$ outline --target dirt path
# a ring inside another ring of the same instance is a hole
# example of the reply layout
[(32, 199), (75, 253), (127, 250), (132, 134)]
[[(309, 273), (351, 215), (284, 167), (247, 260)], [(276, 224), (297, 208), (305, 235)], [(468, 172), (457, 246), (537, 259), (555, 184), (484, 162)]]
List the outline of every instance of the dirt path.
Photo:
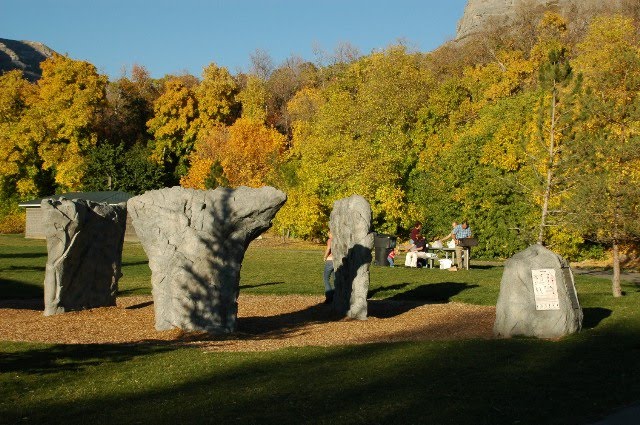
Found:
[(271, 296), (241, 295), (239, 301), (238, 332), (231, 335), (216, 336), (204, 333), (187, 333), (177, 330), (159, 332), (154, 329), (153, 299), (149, 296), (119, 297), (116, 307), (100, 308), (46, 317), (42, 315), (42, 301), (0, 301), (0, 340), (72, 344), (87, 344), (161, 342), (198, 345), (212, 351), (267, 351), (285, 347), (360, 344), (382, 342), (479, 338), (491, 338), (496, 308), (457, 303), (433, 304), (407, 301), (369, 300), (369, 319), (365, 321), (336, 320), (329, 307), (320, 303), (324, 298), (313, 296)]

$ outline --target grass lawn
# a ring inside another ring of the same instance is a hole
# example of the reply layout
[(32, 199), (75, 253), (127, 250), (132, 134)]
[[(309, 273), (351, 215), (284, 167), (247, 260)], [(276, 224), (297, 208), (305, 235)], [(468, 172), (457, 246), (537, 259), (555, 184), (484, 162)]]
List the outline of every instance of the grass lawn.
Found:
[[(230, 421), (234, 423), (287, 423), (576, 424), (588, 423), (616, 408), (640, 400), (640, 288), (628, 282), (622, 286), (627, 295), (617, 300), (611, 297), (609, 280), (577, 275), (576, 284), (585, 315), (584, 331), (557, 342), (529, 339), (416, 342), (327, 348), (309, 347), (258, 353), (206, 353), (199, 349), (162, 345), (54, 345), (0, 342), (0, 423), (190, 423)], [(471, 270), (455, 272), (371, 266), (370, 295), (375, 298), (417, 299), (429, 302), (461, 302), (491, 306), (496, 302), (502, 270), (500, 265), (475, 266)], [(242, 269), (241, 293), (264, 294), (322, 294), (322, 248), (250, 247)], [(46, 257), (45, 243), (14, 236), (0, 236), (0, 299), (41, 297)], [(150, 293), (150, 273), (140, 244), (125, 243), (121, 296)]]

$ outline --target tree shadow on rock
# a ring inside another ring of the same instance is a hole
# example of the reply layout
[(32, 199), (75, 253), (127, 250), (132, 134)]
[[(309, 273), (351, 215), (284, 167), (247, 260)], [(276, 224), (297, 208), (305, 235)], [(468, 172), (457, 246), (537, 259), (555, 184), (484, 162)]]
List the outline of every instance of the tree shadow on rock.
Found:
[[(250, 242), (271, 227), (271, 219), (287, 198), (280, 200), (272, 197), (275, 193), (266, 192), (239, 193), (237, 189), (219, 188), (212, 192), (205, 192), (204, 202), (212, 205), (202, 205), (204, 212), (202, 231), (196, 233), (196, 240), (188, 241), (197, 245), (203, 254), (182, 269), (187, 273), (184, 277), (182, 291), (188, 296), (182, 300), (183, 311), (188, 314), (190, 323), (194, 328), (216, 333), (226, 333), (235, 332), (237, 325), (237, 319), (240, 273), (245, 254)], [(282, 282), (269, 282), (258, 286), (275, 285)], [(235, 202), (244, 195), (243, 202)]]
[[(357, 243), (349, 249), (338, 267), (335, 271), (334, 286), (335, 284), (335, 293), (333, 303), (334, 310), (340, 315), (345, 316), (349, 313), (358, 316), (362, 314), (359, 310), (361, 306), (355, 305), (351, 305), (352, 298), (355, 298), (355, 302), (363, 301), (365, 308), (369, 281), (369, 268), (373, 259), (372, 254), (372, 249)], [(354, 287), (356, 280), (366, 281), (366, 284), (362, 282)], [(359, 293), (353, 294), (354, 289), (363, 293)], [(354, 307), (357, 311), (353, 311)]]

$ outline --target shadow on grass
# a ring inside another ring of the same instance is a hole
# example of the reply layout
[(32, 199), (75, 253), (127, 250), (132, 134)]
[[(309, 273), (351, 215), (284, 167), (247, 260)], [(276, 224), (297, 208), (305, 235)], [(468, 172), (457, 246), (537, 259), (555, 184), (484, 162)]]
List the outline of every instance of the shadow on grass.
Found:
[(430, 303), (449, 303), (451, 298), (466, 290), (478, 287), (480, 285), (455, 282), (441, 282), (437, 283), (422, 285), (413, 289), (394, 295), (386, 300), (404, 300), (423, 301), (425, 304)]
[(44, 294), (44, 290), (43, 286), (26, 282), (10, 279), (0, 278), (0, 300), (17, 299), (24, 299), (43, 298)]
[(247, 289), (261, 287), (277, 285), (280, 285), (286, 283), (283, 281), (278, 281), (276, 282), (271, 282), (263, 283), (252, 285), (241, 285), (240, 284), (239, 289)]
[(583, 324), (582, 322), (583, 329), (590, 329), (594, 328), (599, 325), (601, 321), (611, 316), (612, 310), (604, 308), (596, 307), (590, 308), (583, 308)]
[(151, 290), (152, 289), (148, 286), (143, 286), (141, 287), (131, 288), (124, 290), (119, 290), (117, 294), (118, 297), (122, 296), (139, 295), (147, 295)]
[(129, 266), (146, 265), (148, 264), (148, 260), (142, 260), (138, 261), (132, 261), (122, 262), (122, 267)]
[(487, 270), (492, 269), (496, 267), (495, 265), (481, 265), (473, 264), (473, 263), (469, 265), (469, 269), (472, 270)]
[(46, 252), (43, 253), (6, 253), (0, 254), (0, 259), (5, 258), (44, 258), (48, 257)]
[(168, 351), (173, 349), (171, 345), (139, 344), (116, 344), (112, 345), (57, 345), (41, 348), (35, 348), (17, 353), (3, 353), (0, 357), (0, 370), (4, 373), (24, 373), (41, 375), (69, 371), (78, 371), (88, 367), (110, 363), (117, 363), (130, 361), (137, 357)]
[(46, 268), (45, 266), (12, 266), (14, 265), (0, 269), (0, 271), (28, 271), (41, 272), (45, 272)]
[[(479, 285), (474, 285), (456, 282), (441, 282), (443, 283), (426, 284), (381, 300), (369, 300), (369, 316), (379, 318), (390, 318), (399, 315), (426, 304), (431, 304), (448, 303), (452, 297), (457, 295), (465, 290), (477, 287)], [(372, 292), (401, 289), (410, 284), (401, 284), (378, 288)]]
[(381, 292), (390, 291), (394, 291), (403, 289), (410, 285), (410, 283), (405, 282), (403, 283), (398, 284), (383, 286), (379, 287), (372, 290), (369, 290), (367, 296), (368, 299), (373, 298), (377, 293)]
[[(17, 376), (8, 383), (18, 391), (35, 390), (35, 394), (15, 398), (20, 405), (11, 409), (3, 419), (18, 422), (26, 409), (31, 423), (44, 422), (47, 418), (66, 423), (207, 423), (220, 422), (275, 424), (290, 423), (340, 423), (367, 424), (427, 423), (440, 424), (581, 424), (593, 422), (615, 408), (640, 399), (640, 387), (634, 377), (640, 373), (638, 328), (622, 333), (610, 329), (598, 338), (571, 337), (558, 342), (529, 339), (455, 341), (423, 343), (374, 344), (329, 349), (319, 348), (284, 350), (268, 353), (202, 353), (195, 349), (182, 349), (172, 353), (164, 353), (169, 347), (112, 345), (98, 346), (61, 346), (22, 350), (0, 358), (0, 369)], [(24, 374), (36, 374), (38, 380), (25, 381)], [(602, 359), (616, 359), (602, 368)]]

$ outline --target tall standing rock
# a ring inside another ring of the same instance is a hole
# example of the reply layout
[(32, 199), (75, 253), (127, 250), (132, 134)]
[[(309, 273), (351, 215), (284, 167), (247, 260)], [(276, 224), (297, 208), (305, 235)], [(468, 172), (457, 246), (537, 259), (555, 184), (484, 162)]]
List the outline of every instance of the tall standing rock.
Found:
[(222, 188), (205, 191), (176, 187), (146, 192), (127, 201), (133, 225), (148, 256), (151, 270), (156, 326), (156, 330), (166, 330), (175, 327), (187, 330), (200, 330), (212, 332), (232, 332), (236, 330), (237, 305), (241, 265), (247, 248), (250, 242), (271, 226), (271, 220), (286, 201), (286, 194), (271, 187), (256, 189), (241, 187), (234, 190)]
[(494, 334), (499, 337), (509, 337), (518, 335), (545, 338), (558, 338), (579, 331), (582, 326), (583, 313), (578, 301), (573, 275), (567, 261), (558, 255), (540, 245), (534, 245), (516, 254), (505, 263), (496, 310), (496, 319), (494, 327)]
[(336, 201), (333, 205), (333, 210), (330, 217), (330, 228), (333, 236), (332, 245), (332, 251), (335, 276), (335, 292), (333, 306), (341, 315), (360, 320), (367, 320), (367, 295), (370, 281), (369, 274), (374, 238), (371, 221), (372, 214), (370, 205), (364, 198), (358, 195), (353, 196)]
[(58, 200), (46, 199), (42, 201), (41, 207), (44, 212), (45, 233), (47, 244), (48, 256), (44, 283), (45, 315), (52, 315), (67, 311), (115, 305), (118, 283), (121, 273), (121, 261), (126, 222), (126, 204), (111, 205), (77, 199), (71, 200), (61, 198)]

